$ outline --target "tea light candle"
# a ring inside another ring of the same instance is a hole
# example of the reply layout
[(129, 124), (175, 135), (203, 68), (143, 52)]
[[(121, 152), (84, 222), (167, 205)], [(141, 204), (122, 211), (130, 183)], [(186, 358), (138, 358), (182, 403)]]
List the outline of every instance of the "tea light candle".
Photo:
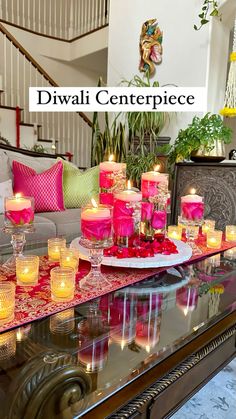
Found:
[(181, 240), (182, 236), (182, 228), (181, 226), (177, 226), (173, 225), (174, 226), (168, 226), (168, 238), (177, 239), (177, 240)]
[(236, 259), (236, 247), (231, 249), (230, 249), (224, 252), (224, 257), (228, 259), (232, 260)]
[(33, 256), (29, 255), (31, 256), (21, 256), (16, 258), (16, 272), (17, 284), (21, 286), (32, 286), (37, 284), (38, 282), (39, 270), (39, 257), (37, 256)]
[(209, 231), (214, 230), (215, 228), (215, 220), (204, 220), (204, 224), (202, 226), (202, 233), (205, 234)]
[(70, 301), (74, 298), (75, 284), (75, 273), (74, 269), (68, 267), (66, 268), (65, 268), (56, 267), (51, 270), (50, 275), (51, 297), (53, 301), (60, 302), (65, 302)]
[(222, 244), (222, 231), (216, 230), (212, 231), (209, 231), (207, 234), (207, 247), (210, 248), (216, 249), (220, 249)]
[(233, 242), (235, 241), (236, 243), (236, 225), (229, 225), (227, 226), (226, 227), (226, 241), (229, 242), (233, 241)]
[(60, 260), (60, 255), (61, 249), (67, 248), (66, 247), (66, 240), (62, 238), (51, 238), (53, 239), (48, 239), (48, 254), (49, 260), (55, 262), (59, 262)]
[(15, 284), (12, 282), (5, 281), (1, 281), (0, 284), (0, 325), (2, 325), (13, 320), (14, 319), (15, 299)]
[(190, 194), (185, 196), (181, 197), (181, 214), (182, 218), (187, 220), (189, 221), (198, 220), (202, 220), (204, 213), (204, 208), (203, 197), (196, 194), (194, 189), (192, 189)]
[(64, 248), (66, 249), (62, 249), (60, 255), (60, 265), (62, 268), (66, 267), (70, 267), (74, 269), (75, 271), (76, 272), (78, 268), (79, 260), (79, 256), (77, 251), (76, 253), (76, 249), (68, 249)]

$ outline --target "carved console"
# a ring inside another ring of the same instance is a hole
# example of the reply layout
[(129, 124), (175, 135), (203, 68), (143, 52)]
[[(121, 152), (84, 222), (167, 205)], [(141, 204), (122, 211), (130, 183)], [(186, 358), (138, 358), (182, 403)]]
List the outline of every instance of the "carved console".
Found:
[(221, 163), (180, 163), (176, 165), (172, 195), (172, 211), (171, 224), (177, 224), (177, 218), (180, 212), (180, 197), (189, 193), (191, 188), (196, 189), (198, 195), (204, 196), (205, 202), (205, 218), (216, 219), (216, 228), (223, 230), (227, 224), (229, 225), (236, 224), (236, 162)]

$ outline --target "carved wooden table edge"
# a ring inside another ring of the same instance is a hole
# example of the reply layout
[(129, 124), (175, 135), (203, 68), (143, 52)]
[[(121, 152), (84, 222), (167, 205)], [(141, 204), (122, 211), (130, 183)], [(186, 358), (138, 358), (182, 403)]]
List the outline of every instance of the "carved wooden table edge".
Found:
[[(234, 311), (196, 337), (174, 353), (121, 390), (101, 404), (83, 416), (83, 418), (90, 419), (96, 417), (96, 419), (146, 418), (155, 419), (170, 417), (173, 413), (204, 385), (236, 355), (236, 311)], [(201, 382), (194, 387), (193, 391), (188, 392), (188, 380), (194, 381), (194, 371), (203, 364), (204, 375)], [(180, 385), (182, 379), (181, 398), (172, 401), (170, 397), (173, 393), (173, 388)], [(211, 363), (211, 357), (213, 357), (213, 367), (208, 369), (207, 365)], [(152, 407), (158, 402), (158, 411)], [(186, 386), (186, 376), (187, 378), (187, 389)], [(219, 359), (219, 363), (214, 358)], [(226, 352), (224, 349), (226, 344)], [(220, 350), (220, 357), (218, 353)]]

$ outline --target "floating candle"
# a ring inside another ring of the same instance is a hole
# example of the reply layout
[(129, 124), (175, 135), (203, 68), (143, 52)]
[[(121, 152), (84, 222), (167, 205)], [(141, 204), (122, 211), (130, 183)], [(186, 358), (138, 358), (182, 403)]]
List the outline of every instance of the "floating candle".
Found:
[(21, 197), (21, 195), (19, 194), (17, 194), (13, 197), (6, 198), (5, 206), (5, 210), (8, 211), (21, 211), (24, 209), (31, 208), (31, 201), (29, 198)]
[(34, 219), (34, 199), (27, 197), (22, 197), (17, 193), (16, 196), (10, 197), (5, 198), (5, 206), (4, 210), (5, 222), (6, 225), (21, 226), (21, 227), (28, 224), (32, 224)]
[(103, 241), (108, 239), (111, 237), (112, 229), (112, 207), (104, 205), (100, 205), (92, 206), (96, 204), (95, 203), (94, 201), (92, 205), (88, 205), (82, 209), (81, 218), (81, 230), (84, 238), (93, 241)]
[(189, 221), (199, 221), (203, 219), (204, 212), (204, 208), (203, 197), (199, 196), (194, 193), (192, 194), (181, 197), (181, 217)]
[(168, 183), (169, 175), (164, 173), (160, 173), (156, 171), (151, 171), (142, 174), (141, 183), (142, 197), (145, 198), (156, 196), (158, 193), (159, 188), (160, 188), (164, 186), (167, 192), (168, 190)]

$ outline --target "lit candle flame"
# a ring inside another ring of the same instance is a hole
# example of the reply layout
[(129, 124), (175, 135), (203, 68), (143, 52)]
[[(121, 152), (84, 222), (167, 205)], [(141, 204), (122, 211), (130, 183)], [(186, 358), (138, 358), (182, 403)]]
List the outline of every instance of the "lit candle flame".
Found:
[(185, 316), (189, 315), (188, 314), (188, 308), (185, 308), (183, 311)]
[(158, 164), (154, 167), (154, 171), (157, 172), (160, 170), (160, 165)]
[(65, 284), (63, 280), (61, 283), (61, 288), (65, 288)]
[(110, 162), (114, 161), (114, 156), (112, 153), (109, 157), (108, 161)]
[(92, 205), (94, 208), (98, 208), (98, 206), (96, 201), (93, 197), (91, 200)]
[(196, 193), (196, 189), (192, 188), (190, 191), (191, 196), (192, 195), (195, 195)]
[(21, 198), (21, 193), (16, 193), (15, 196), (16, 200), (17, 199)]
[(132, 186), (132, 184), (130, 180), (128, 180), (127, 183), (127, 189), (130, 190), (131, 190)]

